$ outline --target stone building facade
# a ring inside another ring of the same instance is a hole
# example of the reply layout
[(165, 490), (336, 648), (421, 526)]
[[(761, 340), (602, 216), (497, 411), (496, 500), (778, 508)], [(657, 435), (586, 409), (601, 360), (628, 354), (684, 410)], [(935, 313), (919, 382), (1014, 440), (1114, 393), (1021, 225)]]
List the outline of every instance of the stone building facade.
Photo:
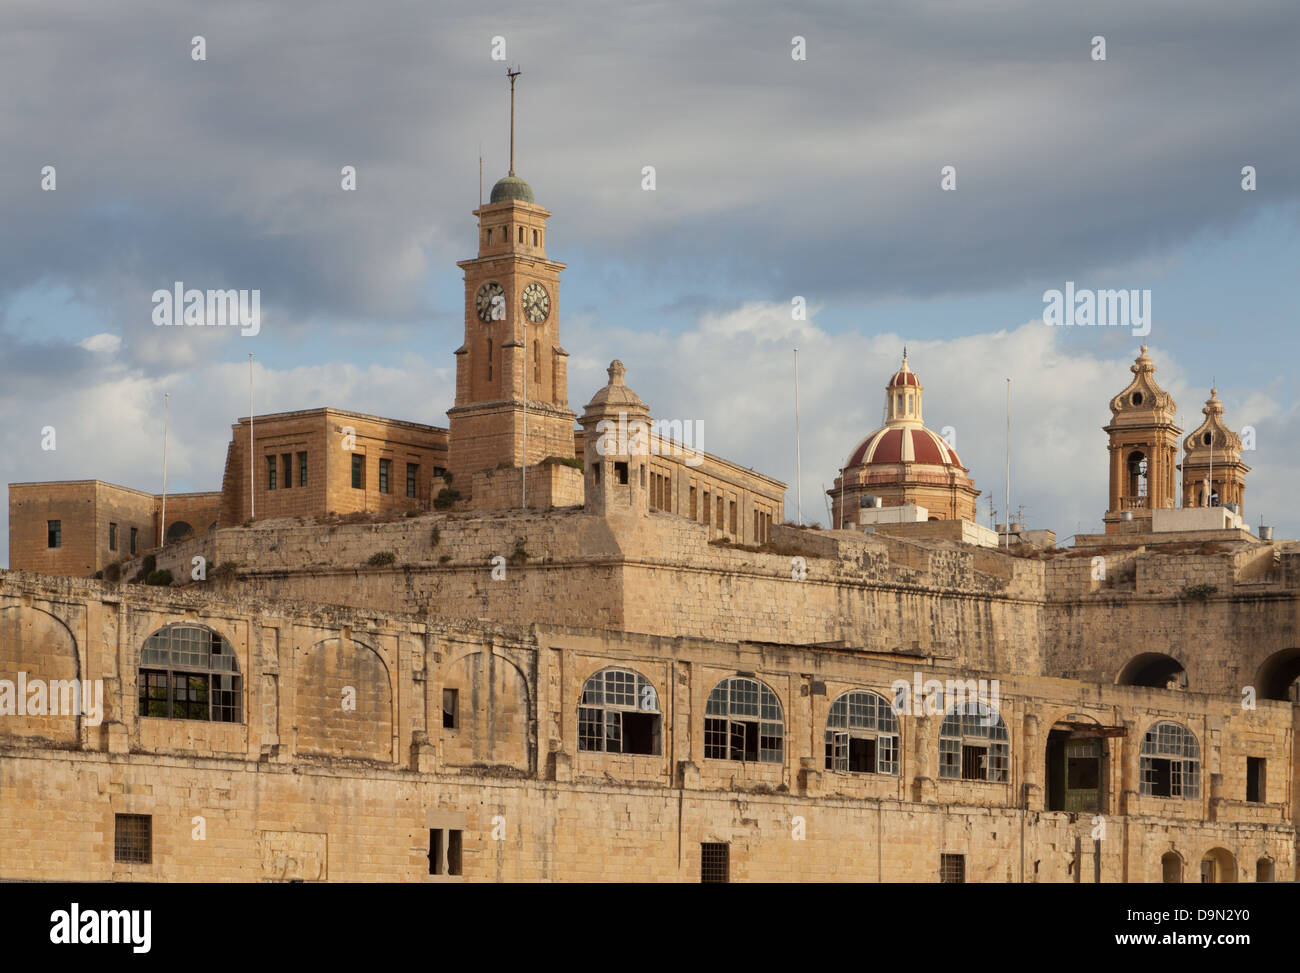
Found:
[[(95, 482), (11, 485), (11, 565), (0, 585), (0, 880), (395, 881), (774, 880), (1073, 882), (1260, 881), (1296, 878), (1296, 681), (1300, 674), (1300, 544), (1260, 540), (1239, 526), (1168, 528), (1177, 429), (1144, 350), (1130, 387), (1112, 402), (1112, 492), (1105, 535), (1077, 538), (1074, 548), (983, 547), (966, 530), (977, 493), (954, 451), (921, 424), (920, 385), (905, 363), (891, 381), (888, 419), (835, 486), (841, 511), (868, 490), (932, 508), (940, 522), (894, 523), (886, 532), (783, 526), (784, 484), (703, 451), (699, 437), (656, 424), (617, 360), (574, 426), (558, 329), (558, 271), (544, 250), (547, 213), (512, 172), (479, 210), (480, 256), (466, 263), (466, 327), (449, 430), (333, 409), (277, 414), (234, 426), (222, 491), (167, 505), (205, 528), (167, 543), (136, 537), (175, 584), (162, 588), (89, 578), (108, 559), (105, 525), (149, 527), (153, 497)], [(40, 545), (50, 519), (75, 525), (66, 548)]]

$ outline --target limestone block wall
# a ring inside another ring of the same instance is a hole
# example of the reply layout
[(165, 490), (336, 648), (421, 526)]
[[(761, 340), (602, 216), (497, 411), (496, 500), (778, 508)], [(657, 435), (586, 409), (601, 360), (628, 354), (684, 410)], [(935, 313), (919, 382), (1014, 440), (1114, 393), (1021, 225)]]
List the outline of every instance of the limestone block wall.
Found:
[[(246, 597), (222, 599), (216, 589), (151, 589), (10, 573), (0, 574), (0, 678), (36, 660), (44, 677), (74, 671), (105, 683), (103, 723), (67, 717), (47, 718), (58, 732), (33, 735), (7, 716), (0, 723), (0, 874), (2, 878), (428, 880), (429, 827), (463, 830), (466, 880), (699, 879), (699, 842), (729, 842), (734, 880), (843, 879), (933, 881), (941, 854), (964, 854), (970, 881), (1155, 881), (1166, 852), (1185, 856), (1189, 876), (1212, 850), (1247, 880), (1262, 857), (1284, 878), (1295, 874), (1291, 772), (1295, 743), (1293, 707), (1269, 700), (1246, 712), (1231, 698), (945, 667), (930, 660), (882, 656), (853, 649), (629, 634), (565, 626), (521, 628), (443, 623), (366, 608), (285, 607)], [(943, 714), (901, 716), (898, 775), (847, 774), (825, 768), (825, 716), (836, 698), (852, 689), (888, 694), (893, 680), (996, 677), (1011, 751), (1004, 782), (939, 779), (936, 756)], [(137, 716), (138, 651), (149, 634), (177, 622), (219, 630), (235, 649), (243, 682), (243, 720), (233, 725)], [(646, 677), (662, 724), (657, 754), (605, 754), (580, 747), (576, 714), (587, 678), (611, 665)], [(1090, 818), (1043, 810), (1044, 748), (1049, 728), (1082, 724), (1121, 728), (1107, 740), (1104, 809), (1107, 836), (1095, 845)], [(763, 682), (779, 699), (782, 742), (779, 762), (748, 763), (705, 756), (704, 703), (718, 682), (735, 675)], [(1202, 793), (1192, 801), (1141, 796), (1138, 747), (1148, 726), (1166, 718), (1186, 725), (1201, 746)], [(153, 864), (123, 865), (112, 862), (113, 814), (152, 814), (155, 832)], [(1244, 801), (1246, 757), (1266, 760), (1270, 788), (1263, 802)], [(442, 701), (448, 688), (459, 694), (455, 718), (447, 725)], [(194, 838), (195, 815), (205, 821), (206, 838)]]

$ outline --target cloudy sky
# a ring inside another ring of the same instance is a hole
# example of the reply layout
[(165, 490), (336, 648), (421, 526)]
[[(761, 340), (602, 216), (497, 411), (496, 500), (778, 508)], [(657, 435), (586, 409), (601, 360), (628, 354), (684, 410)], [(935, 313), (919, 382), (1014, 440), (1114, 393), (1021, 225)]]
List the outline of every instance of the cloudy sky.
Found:
[[(948, 427), (986, 502), (1002, 510), (1006, 379), (1013, 379), (1011, 509), (1063, 536), (1099, 529), (1106, 502), (1106, 402), (1129, 381), (1128, 366), (1144, 340), (1190, 431), (1214, 381), (1233, 427), (1257, 429), (1246, 498), (1248, 519), (1298, 537), (1296, 421), (1300, 418), (1296, 290), (1300, 251), (1300, 85), (1295, 84), (1300, 14), (1293, 0), (1097, 2), (1076, 6), (1005, 0), (774, 3), (429, 3), (425, 0), (200, 3), (177, 0), (4, 0), (0, 23), (0, 482), (95, 477), (155, 492), (161, 487), (162, 393), (171, 393), (170, 490), (219, 489), (231, 421), (247, 413), (248, 353), (255, 354), (259, 413), (329, 405), (444, 425), (463, 326), (463, 287), (455, 261), (475, 255), (480, 150), (486, 188), (508, 168), (508, 89), (493, 38), (525, 72), (519, 81), (516, 168), (552, 212), (547, 253), (564, 263), (560, 334), (570, 358), (570, 406), (580, 411), (615, 356), (657, 417), (703, 420), (707, 449), (790, 482), (787, 516), (795, 516), (792, 348), (799, 347), (804, 518), (826, 519), (823, 495), (855, 443), (880, 423), (884, 385), (905, 346), (925, 385), (927, 425)], [(154, 327), (152, 293), (179, 280), (189, 287), (261, 290), (262, 330)], [(1045, 326), (1043, 293), (1069, 281), (1079, 288), (1150, 290), (1151, 328)], [(358, 190), (342, 191), (340, 170), (355, 165)], [(955, 167), (956, 190), (940, 189), (943, 167)], [(55, 426), (57, 449), (41, 449), (43, 427)], [(792, 319), (792, 298), (806, 299), (808, 320)], [(655, 166), (656, 189), (642, 189), (642, 167)], [(1254, 166), (1257, 189), (1242, 189), (1244, 166)], [(805, 38), (806, 60), (792, 59), (794, 37)], [(54, 166), (55, 190), (41, 188), (44, 167)], [(193, 37), (204, 38), (206, 60), (194, 60)]]

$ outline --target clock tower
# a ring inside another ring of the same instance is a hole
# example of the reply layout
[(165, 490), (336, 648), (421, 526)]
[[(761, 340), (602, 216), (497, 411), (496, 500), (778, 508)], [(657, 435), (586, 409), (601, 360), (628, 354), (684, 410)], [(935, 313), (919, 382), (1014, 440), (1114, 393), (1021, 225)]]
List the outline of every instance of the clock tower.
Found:
[(511, 170), (491, 190), (490, 201), (472, 212), (478, 219), (478, 257), (458, 262), (465, 280), (465, 338), (457, 353), (456, 405), (448, 411), (450, 426), (448, 464), (455, 488), (468, 499), (474, 472), (534, 465), (551, 456), (574, 457), (576, 414), (567, 407), (567, 354), (559, 344), (559, 275), (566, 265), (546, 258), (546, 230), (550, 212), (535, 203), (532, 188), (513, 171), (513, 93), (515, 73), (511, 73)]

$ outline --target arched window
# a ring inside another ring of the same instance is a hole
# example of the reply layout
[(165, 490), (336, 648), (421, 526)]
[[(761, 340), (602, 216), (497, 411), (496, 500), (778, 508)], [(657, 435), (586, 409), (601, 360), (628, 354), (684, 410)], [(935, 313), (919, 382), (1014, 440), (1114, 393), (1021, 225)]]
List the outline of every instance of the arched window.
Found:
[(659, 755), (662, 719), (657, 695), (648, 680), (636, 671), (608, 667), (594, 674), (585, 682), (579, 710), (578, 735), (579, 750), (612, 753)]
[(1157, 723), (1146, 732), (1140, 750), (1140, 793), (1144, 795), (1189, 799), (1197, 799), (1200, 793), (1200, 764), (1199, 745), (1194, 735), (1185, 726), (1166, 721)]
[(194, 533), (193, 527), (189, 523), (182, 521), (175, 521), (167, 527), (166, 534), (166, 542), (171, 543), (191, 537)]
[(884, 697), (870, 691), (850, 691), (837, 698), (832, 705), (827, 718), (826, 741), (826, 770), (859, 773), (899, 774), (899, 728), (897, 718), (890, 704)]
[(242, 723), (242, 684), (234, 651), (229, 642), (217, 632), (196, 625), (174, 624), (161, 629), (146, 639), (141, 652), (138, 674), (139, 715), (144, 716), (235, 723)]
[(724, 679), (708, 696), (705, 714), (705, 758), (779, 763), (783, 761), (783, 716), (778, 698), (770, 688), (754, 679), (739, 677)]
[(490, 245), (492, 242), (492, 229), (488, 228), (486, 232), (486, 243)]
[(939, 778), (999, 782), (1008, 781), (1009, 737), (1005, 724), (999, 712), (985, 703), (974, 700), (966, 700), (951, 706), (940, 728), (939, 755)]
[(520, 244), (524, 243), (524, 228), (522, 225), (518, 227), (518, 234), (517, 239)]
[(535, 229), (532, 232), (533, 242), (533, 246), (538, 246), (539, 238), (539, 231)]

